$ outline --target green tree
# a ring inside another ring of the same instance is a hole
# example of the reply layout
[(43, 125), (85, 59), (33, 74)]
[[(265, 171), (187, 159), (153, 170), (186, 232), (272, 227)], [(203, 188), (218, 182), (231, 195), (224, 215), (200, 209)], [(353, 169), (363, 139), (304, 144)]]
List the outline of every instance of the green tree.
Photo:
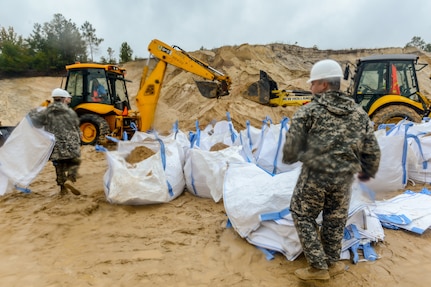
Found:
[(49, 67), (49, 59), (47, 51), (48, 47), (47, 40), (44, 35), (43, 29), (41, 24), (36, 23), (33, 29), (33, 33), (27, 40), (30, 48), (29, 51), (32, 57), (32, 65), (34, 69), (39, 70), (43, 70)]
[(121, 45), (120, 52), (120, 56), (119, 54), (120, 59), (120, 63), (124, 63), (129, 61), (132, 59), (133, 51), (130, 46), (129, 46), (127, 42), (123, 42)]
[(114, 64), (116, 63), (116, 58), (115, 60), (114, 55), (115, 51), (110, 47), (109, 46), (107, 50), (108, 56), (108, 62)]
[(7, 28), (6, 30), (3, 26), (0, 30), (0, 72), (11, 74), (14, 74), (26, 71), (30, 68), (30, 58), (28, 54), (28, 47), (22, 37), (17, 35), (12, 27)]
[(9, 27), (7, 30), (5, 27), (1, 27), (0, 32), (0, 49), (2, 48), (2, 44), (7, 41), (11, 42), (13, 44), (21, 44), (23, 43), (23, 39), (22, 36), (18, 36), (14, 31), (13, 27)]
[(27, 40), (30, 46), (31, 52), (33, 54), (35, 63), (38, 69), (63, 70), (65, 66), (78, 60), (81, 61), (86, 60), (87, 56), (85, 43), (75, 23), (65, 19), (63, 15), (55, 13), (53, 21), (41, 25), (35, 23), (33, 31)]
[(97, 52), (99, 48), (100, 44), (105, 40), (103, 38), (99, 38), (95, 35), (96, 30), (87, 20), (81, 27), (82, 35), (90, 53), (90, 58), (92, 62), (93, 60), (93, 54)]
[(422, 50), (427, 52), (431, 52), (431, 44), (425, 42), (422, 38), (418, 36), (414, 36), (411, 40), (411, 41), (406, 44), (406, 47), (415, 47)]

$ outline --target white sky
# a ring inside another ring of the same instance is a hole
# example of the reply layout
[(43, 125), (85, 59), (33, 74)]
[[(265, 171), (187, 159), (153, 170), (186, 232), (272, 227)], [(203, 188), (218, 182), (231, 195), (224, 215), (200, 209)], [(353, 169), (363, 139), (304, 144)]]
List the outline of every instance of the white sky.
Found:
[(94, 60), (107, 55), (106, 48), (111, 47), (117, 60), (122, 42), (127, 42), (133, 51), (133, 56), (148, 57), (147, 46), (152, 39), (156, 38), (170, 45), (176, 45), (187, 51), (195, 51), (202, 47), (210, 49), (228, 45), (282, 43), (310, 47), (316, 46), (320, 49), (333, 49), (403, 47), (415, 36), (419, 36), (427, 43), (431, 42), (431, 0), (240, 0), (36, 0), (19, 0), (3, 1), (0, 11), (0, 27), (13, 27), (16, 33), (26, 38), (31, 34), (35, 23), (52, 22), (54, 14), (59, 13), (80, 27), (85, 21), (89, 21), (96, 30), (96, 36), (104, 39)]

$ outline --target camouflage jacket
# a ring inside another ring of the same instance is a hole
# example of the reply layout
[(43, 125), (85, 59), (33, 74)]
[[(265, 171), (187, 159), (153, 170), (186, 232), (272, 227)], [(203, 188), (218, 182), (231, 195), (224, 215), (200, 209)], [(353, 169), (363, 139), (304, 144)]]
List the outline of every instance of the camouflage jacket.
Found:
[(40, 111), (35, 109), (30, 111), (29, 115), (35, 127), (39, 128), (44, 127), (46, 131), (47, 131), (55, 135), (55, 145), (52, 153), (50, 157), (51, 160), (59, 160), (80, 157), (80, 143), (81, 141), (80, 136), (79, 119), (76, 113), (64, 103), (54, 102), (46, 108)]
[(283, 150), (283, 162), (289, 164), (299, 161), (312, 170), (329, 173), (352, 173), (363, 172), (373, 178), (378, 170), (381, 152), (367, 113), (349, 97), (341, 92), (332, 91), (315, 95), (312, 102), (300, 108), (294, 115), (289, 129), (286, 135), (286, 140)]

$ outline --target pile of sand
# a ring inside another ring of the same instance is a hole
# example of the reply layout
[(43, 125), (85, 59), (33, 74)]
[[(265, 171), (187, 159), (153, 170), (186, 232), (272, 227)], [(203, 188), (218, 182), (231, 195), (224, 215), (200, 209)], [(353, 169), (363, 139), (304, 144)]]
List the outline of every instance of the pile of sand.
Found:
[[(209, 199), (198, 198), (187, 192), (170, 203), (144, 206), (118, 206), (107, 203), (104, 193), (103, 180), (107, 167), (105, 155), (89, 146), (83, 146), (80, 176), (75, 185), (82, 193), (81, 197), (70, 194), (58, 199), (54, 168), (49, 162), (30, 187), (32, 193), (26, 194), (15, 191), (0, 198), (1, 251), (0, 286), (238, 286), (427, 286), (431, 276), (431, 234), (428, 230), (421, 236), (402, 231), (385, 230), (386, 238), (374, 247), (381, 258), (374, 262), (347, 263), (349, 270), (326, 284), (302, 283), (292, 274), (294, 270), (307, 265), (303, 255), (291, 263), (278, 253), (273, 261), (267, 261), (263, 253), (240, 237), (232, 228), (227, 228), (227, 219), (222, 202), (216, 203)], [(230, 76), (233, 82), (230, 96), (212, 100), (201, 97), (194, 83), (194, 75), (169, 66), (157, 109), (155, 126), (159, 131), (168, 130), (177, 119), (180, 129), (185, 131), (194, 130), (196, 119), (203, 128), (213, 120), (226, 120), (226, 112), (230, 113), (235, 128), (241, 131), (248, 119), (253, 126), (260, 127), (262, 120), (268, 115), (277, 123), (285, 116), (290, 117), (297, 108), (266, 107), (245, 99), (241, 95), (250, 83), (259, 80), (259, 71), (264, 70), (276, 81), (281, 89), (309, 88), (305, 82), (313, 62), (330, 56), (343, 64), (354, 63), (358, 57), (378, 53), (401, 53), (406, 51), (400, 48), (372, 50), (323, 51), (279, 44), (255, 46), (246, 45), (222, 47), (213, 51), (196, 51), (193, 55)], [(61, 78), (31, 78), (14, 80), (0, 80), (0, 121), (5, 125), (16, 125), (29, 110), (50, 97), (51, 90), (61, 85)], [(133, 83), (129, 85), (130, 96), (136, 95), (145, 60), (124, 64)], [(431, 70), (427, 66), (420, 74), (421, 91), (430, 95), (431, 87), (428, 78)], [(394, 197), (395, 193), (378, 195), (380, 199)], [(429, 56), (421, 54), (421, 61), (430, 62)], [(429, 185), (412, 187), (417, 190)], [(136, 157), (147, 156), (137, 152)]]

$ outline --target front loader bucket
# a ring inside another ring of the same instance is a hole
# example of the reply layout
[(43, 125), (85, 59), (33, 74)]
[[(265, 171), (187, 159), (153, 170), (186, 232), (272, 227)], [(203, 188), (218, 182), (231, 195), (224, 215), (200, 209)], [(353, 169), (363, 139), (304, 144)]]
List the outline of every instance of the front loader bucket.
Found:
[(218, 93), (219, 87), (218, 83), (210, 81), (195, 81), (198, 88), (202, 96), (203, 96), (207, 98), (215, 98), (219, 97)]
[(248, 99), (257, 102), (261, 104), (268, 104), (270, 100), (271, 96), (271, 92), (272, 90), (276, 90), (278, 89), (277, 84), (276, 82), (272, 80), (272, 79), (266, 72), (261, 70), (260, 73), (260, 80), (256, 82), (255, 82), (248, 86), (247, 91), (243, 96)]

